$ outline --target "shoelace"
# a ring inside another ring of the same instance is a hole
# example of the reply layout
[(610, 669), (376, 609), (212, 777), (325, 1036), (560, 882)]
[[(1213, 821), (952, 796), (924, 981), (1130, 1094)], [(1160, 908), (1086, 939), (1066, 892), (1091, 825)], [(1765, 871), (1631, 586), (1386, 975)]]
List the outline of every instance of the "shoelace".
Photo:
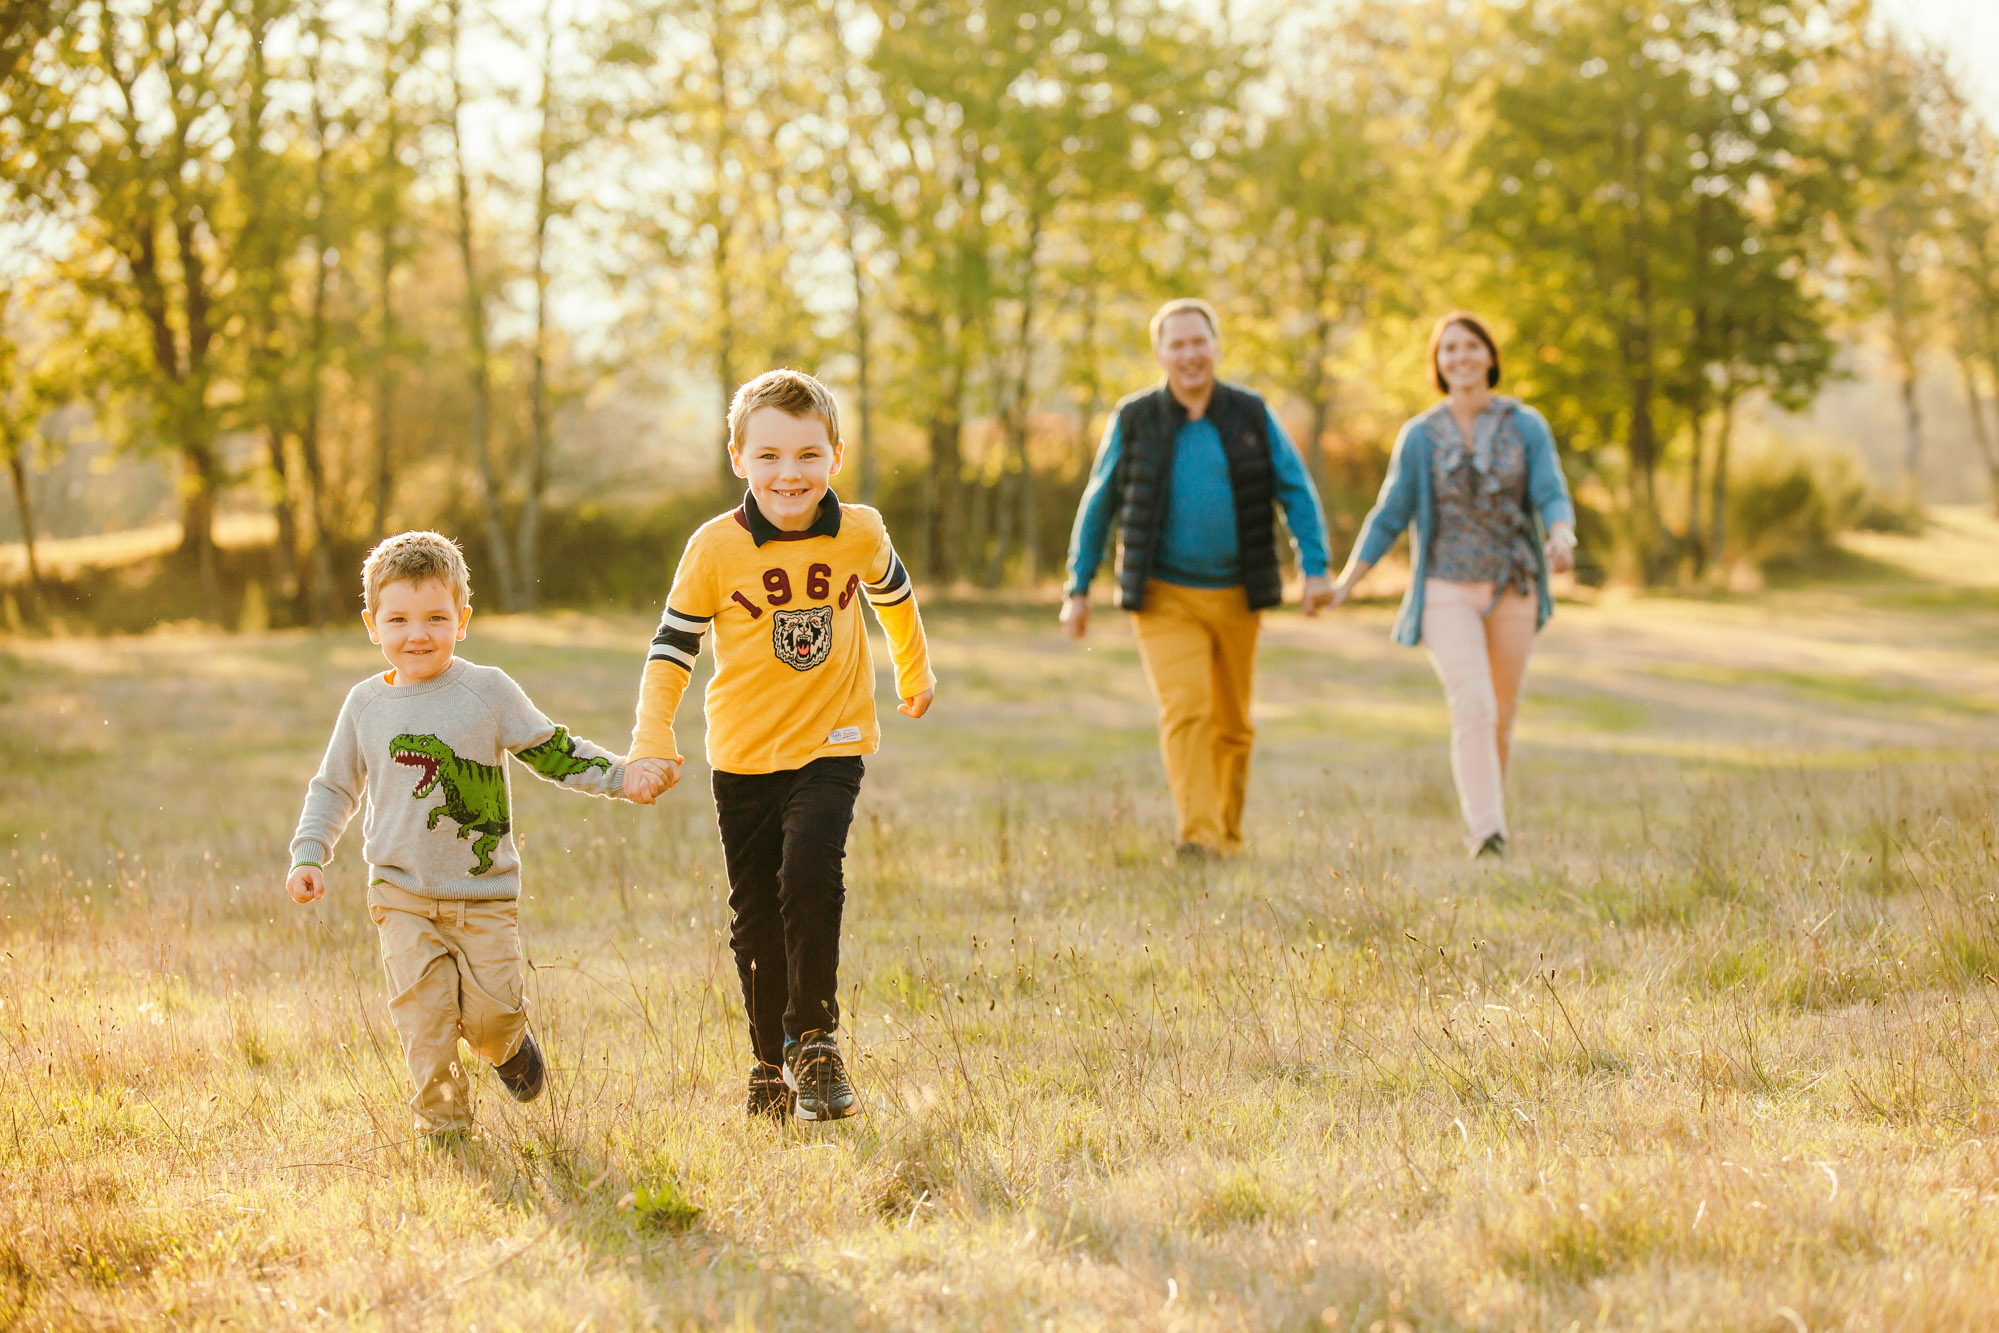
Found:
[(845, 1090), (848, 1084), (837, 1047), (831, 1043), (815, 1043), (800, 1050), (799, 1063), (802, 1082), (810, 1081), (822, 1097), (829, 1098)]

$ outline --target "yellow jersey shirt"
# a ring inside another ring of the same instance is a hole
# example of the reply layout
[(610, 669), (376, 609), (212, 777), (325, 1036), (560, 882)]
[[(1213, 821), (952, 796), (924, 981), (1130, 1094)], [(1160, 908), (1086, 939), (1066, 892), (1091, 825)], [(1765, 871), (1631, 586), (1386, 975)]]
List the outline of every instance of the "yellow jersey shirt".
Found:
[(879, 743), (872, 656), (861, 607), (868, 600), (889, 638), (900, 697), (909, 698), (935, 686), (912, 584), (893, 548), (879, 512), (867, 506), (842, 504), (829, 490), (811, 529), (787, 533), (772, 526), (747, 494), (742, 506), (703, 525), (690, 539), (681, 559), (646, 663), (630, 757), (680, 760), (672, 722), (704, 639), (714, 637), (715, 670), (705, 695), (708, 760), (720, 772), (753, 774), (795, 769), (820, 757), (874, 753)]

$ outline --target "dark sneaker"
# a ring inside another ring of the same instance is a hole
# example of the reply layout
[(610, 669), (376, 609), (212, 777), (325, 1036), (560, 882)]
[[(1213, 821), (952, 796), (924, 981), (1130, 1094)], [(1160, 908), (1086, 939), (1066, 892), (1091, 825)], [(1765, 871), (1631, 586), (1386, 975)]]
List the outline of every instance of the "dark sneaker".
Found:
[(781, 1066), (767, 1064), (759, 1061), (750, 1072), (748, 1085), (747, 1112), (750, 1117), (781, 1117), (791, 1115), (793, 1108), (793, 1093), (787, 1082), (785, 1071)]
[(1220, 861), (1223, 857), (1219, 850), (1205, 844), (1189, 841), (1178, 844), (1173, 855), (1173, 862), (1181, 866), (1209, 864)]
[(545, 1066), (536, 1041), (531, 1032), (524, 1035), (521, 1044), (514, 1055), (504, 1063), (493, 1068), (515, 1101), (523, 1103), (533, 1101), (542, 1093), (545, 1079)]
[(1493, 858), (1503, 858), (1506, 852), (1506, 840), (1503, 834), (1495, 832), (1486, 837), (1473, 852), (1474, 859)]
[(859, 1110), (856, 1097), (834, 1038), (824, 1031), (811, 1031), (794, 1042), (787, 1042), (783, 1072), (784, 1081), (796, 1095), (794, 1115), (800, 1120), (813, 1121), (836, 1120), (856, 1114)]

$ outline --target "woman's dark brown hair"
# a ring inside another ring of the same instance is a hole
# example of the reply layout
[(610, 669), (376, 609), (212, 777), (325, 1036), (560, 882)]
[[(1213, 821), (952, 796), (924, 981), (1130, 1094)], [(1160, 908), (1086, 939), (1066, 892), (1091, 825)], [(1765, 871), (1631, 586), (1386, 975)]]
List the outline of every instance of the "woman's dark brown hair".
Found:
[(1428, 357), (1433, 384), (1440, 394), (1448, 394), (1449, 389), (1438, 362), (1438, 351), (1444, 333), (1453, 325), (1463, 326), (1487, 346), (1491, 356), (1491, 363), (1486, 378), (1488, 387), (1496, 387), (1500, 377), (1500, 353), (1495, 341), (1482, 322), (1474, 315), (1461, 310), (1450, 312), (1439, 319), (1434, 325), (1429, 338)]

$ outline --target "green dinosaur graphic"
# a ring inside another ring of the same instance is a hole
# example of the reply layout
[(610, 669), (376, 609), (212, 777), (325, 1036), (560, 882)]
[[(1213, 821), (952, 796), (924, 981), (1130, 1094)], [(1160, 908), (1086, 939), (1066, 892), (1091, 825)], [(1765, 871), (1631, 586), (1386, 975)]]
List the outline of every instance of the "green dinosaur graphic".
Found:
[(393, 762), (418, 768), (424, 773), (411, 794), (420, 800), (441, 786), (445, 803), (431, 810), (425, 827), (434, 830), (441, 818), (448, 817), (458, 824), (457, 839), (464, 840), (476, 833), (480, 835), (473, 847), (477, 862), (470, 873), (478, 876), (493, 868), (492, 854), (510, 827), (510, 813), (503, 769), (460, 758), (435, 735), (402, 734), (389, 742)]
[(518, 757), (543, 777), (558, 782), (575, 774), (585, 772), (592, 768), (601, 768), (608, 772), (612, 761), (602, 756), (583, 760), (575, 755), (575, 743), (563, 727), (558, 726), (547, 740), (517, 752)]

